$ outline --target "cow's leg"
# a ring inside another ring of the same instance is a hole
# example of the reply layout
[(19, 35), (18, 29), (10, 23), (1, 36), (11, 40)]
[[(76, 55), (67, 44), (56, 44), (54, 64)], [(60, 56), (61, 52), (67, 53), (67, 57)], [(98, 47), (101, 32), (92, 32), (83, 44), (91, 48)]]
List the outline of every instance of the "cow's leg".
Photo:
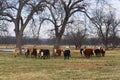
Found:
[(30, 52), (30, 56), (32, 59), (32, 52)]
[(26, 56), (27, 58), (29, 54), (29, 53), (27, 51)]
[(83, 55), (83, 49), (80, 49), (80, 53), (82, 57)]
[(18, 54), (19, 53), (14, 53), (14, 57), (16, 58)]
[(63, 58), (66, 59), (66, 57)]
[(69, 60), (69, 56), (68, 54), (68, 58)]
[(105, 55), (105, 53), (102, 53), (103, 58)]
[(44, 54), (43, 58), (44, 60), (46, 56)]
[(64, 53), (64, 59), (67, 59), (67, 55), (68, 54)]
[(98, 54), (97, 52), (97, 57), (100, 57), (101, 55), (100, 51)]
[(66, 56), (64, 56), (64, 61), (66, 58)]
[(86, 58), (90, 58), (90, 54), (86, 54), (85, 56)]
[(25, 56), (28, 57), (27, 54), (27, 52), (25, 52)]
[(43, 59), (43, 56), (39, 57), (42, 59)]

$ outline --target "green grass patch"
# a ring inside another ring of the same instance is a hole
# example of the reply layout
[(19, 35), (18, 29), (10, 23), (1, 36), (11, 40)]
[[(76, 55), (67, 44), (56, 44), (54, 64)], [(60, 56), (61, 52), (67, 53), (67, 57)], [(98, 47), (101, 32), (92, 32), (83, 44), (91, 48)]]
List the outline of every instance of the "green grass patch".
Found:
[(110, 53), (105, 55), (107, 56), (103, 57), (92, 57), (88, 59), (81, 57), (77, 55), (72, 55), (72, 57), (68, 60), (64, 60), (63, 56), (59, 58), (52, 58), (44, 60), (40, 59), (31, 58), (27, 58), (23, 55), (17, 56), (19, 57), (14, 58), (13, 53), (5, 52), (0, 52), (0, 80), (119, 80), (120, 78), (120, 58), (120, 54), (116, 54)]

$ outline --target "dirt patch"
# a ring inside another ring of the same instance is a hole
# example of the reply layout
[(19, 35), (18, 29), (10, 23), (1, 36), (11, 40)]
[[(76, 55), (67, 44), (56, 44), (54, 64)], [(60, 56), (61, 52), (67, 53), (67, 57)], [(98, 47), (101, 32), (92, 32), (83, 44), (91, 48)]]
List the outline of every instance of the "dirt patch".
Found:
[(95, 63), (89, 62), (91, 63), (65, 63), (55, 64), (55, 66), (59, 66), (67, 68), (101, 68), (110, 66), (110, 65), (106, 63), (107, 64), (103, 63)]

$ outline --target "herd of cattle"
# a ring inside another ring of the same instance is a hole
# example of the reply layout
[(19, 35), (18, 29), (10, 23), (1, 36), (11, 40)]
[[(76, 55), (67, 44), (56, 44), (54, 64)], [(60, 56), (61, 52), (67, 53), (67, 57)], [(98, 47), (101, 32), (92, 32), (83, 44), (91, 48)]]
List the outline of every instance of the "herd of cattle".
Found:
[[(25, 52), (25, 56), (28, 57), (29, 56), (37, 58), (45, 59), (49, 59), (50, 57), (50, 50), (48, 49), (39, 49), (41, 50), (34, 48), (32, 49), (27, 49)], [(54, 56), (61, 56), (61, 55), (63, 51), (64, 57), (64, 59), (69, 59), (70, 55), (70, 50), (66, 50), (62, 51), (61, 49), (55, 49), (54, 52)]]
[[(28, 56), (38, 58), (45, 59), (49, 59), (50, 57), (50, 50), (48, 49), (39, 49), (34, 48), (30, 49), (26, 49), (25, 52), (25, 56), (28, 57), (30, 57)], [(80, 49), (80, 53), (82, 57), (90, 58), (92, 56), (97, 56), (98, 57), (103, 56), (104, 58), (105, 54), (105, 50), (101, 48), (99, 49), (87, 48), (83, 48), (85, 49)], [(54, 49), (53, 53), (55, 54), (52, 56), (61, 56), (63, 52), (64, 59), (69, 59), (71, 56), (71, 50), (69, 49), (64, 50), (60, 49)], [(15, 58), (19, 52), (18, 50), (15, 50)]]

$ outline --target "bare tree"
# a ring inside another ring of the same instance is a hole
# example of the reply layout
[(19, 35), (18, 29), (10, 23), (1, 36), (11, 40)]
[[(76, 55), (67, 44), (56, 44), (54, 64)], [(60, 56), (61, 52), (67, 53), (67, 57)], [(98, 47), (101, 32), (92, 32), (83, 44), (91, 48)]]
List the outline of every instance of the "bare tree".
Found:
[(39, 11), (43, 11), (44, 9), (45, 4), (43, 4), (47, 1), (45, 0), (1, 0), (0, 2), (1, 6), (0, 4), (1, 8), (0, 9), (0, 14), (1, 20), (5, 20), (11, 22), (15, 23), (14, 24), (15, 29), (14, 29), (16, 37), (16, 47), (20, 49), (21, 52), (21, 50), (22, 39), (23, 33), (29, 22), (33, 17), (33, 16), (35, 13), (39, 13)]
[(9, 35), (8, 26), (7, 28), (8, 24), (4, 22), (6, 21), (1, 21), (0, 19), (0, 36), (9, 36)]
[[(75, 45), (76, 50), (77, 49), (80, 49), (81, 47), (84, 43), (86, 39), (87, 35), (87, 25), (88, 27), (87, 23), (87, 19), (85, 18), (87, 18), (83, 13), (83, 16), (79, 15), (76, 16), (75, 14), (72, 19), (73, 19), (74, 22), (71, 24), (67, 25), (64, 38), (66, 40), (67, 46), (68, 44), (71, 45)], [(79, 18), (83, 18), (83, 20), (79, 20)]]
[[(120, 19), (116, 19), (116, 17), (114, 17), (112, 21), (111, 25), (111, 29), (109, 30), (111, 30), (110, 35), (110, 39), (112, 46), (113, 50), (115, 48), (117, 44), (118, 44), (120, 43), (116, 40), (118, 40), (118, 36), (120, 36), (116, 34), (119, 34), (119, 30), (120, 26), (119, 27), (120, 23)], [(114, 16), (114, 14), (112, 15)]]
[(109, 38), (112, 32), (112, 35), (114, 33), (115, 34), (114, 37), (116, 35), (115, 30), (116, 30), (119, 23), (117, 20), (117, 23), (115, 17), (115, 13), (113, 13), (113, 12), (109, 10), (110, 11), (106, 13), (102, 10), (104, 9), (98, 9), (94, 11), (94, 18), (93, 16), (92, 21), (95, 25), (98, 35), (102, 42), (105, 46), (107, 49), (108, 47), (109, 42)]
[(76, 49), (80, 49), (83, 44), (85, 40), (85, 38), (86, 36), (84, 31), (86, 30), (81, 30), (77, 29), (77, 32), (69, 32), (65, 35), (65, 39), (66, 39), (68, 44), (76, 45), (75, 46)]
[(48, 17), (45, 19), (51, 22), (54, 26), (53, 31), (55, 31), (55, 39), (54, 48), (58, 48), (60, 44), (60, 41), (65, 31), (65, 29), (68, 24), (73, 22), (73, 20), (71, 18), (72, 15), (77, 12), (81, 12), (85, 10), (85, 6), (87, 5), (84, 4), (84, 0), (66, 0), (68, 1), (64, 0), (53, 0), (55, 1), (55, 5), (54, 6), (48, 5), (48, 9), (50, 13)]

